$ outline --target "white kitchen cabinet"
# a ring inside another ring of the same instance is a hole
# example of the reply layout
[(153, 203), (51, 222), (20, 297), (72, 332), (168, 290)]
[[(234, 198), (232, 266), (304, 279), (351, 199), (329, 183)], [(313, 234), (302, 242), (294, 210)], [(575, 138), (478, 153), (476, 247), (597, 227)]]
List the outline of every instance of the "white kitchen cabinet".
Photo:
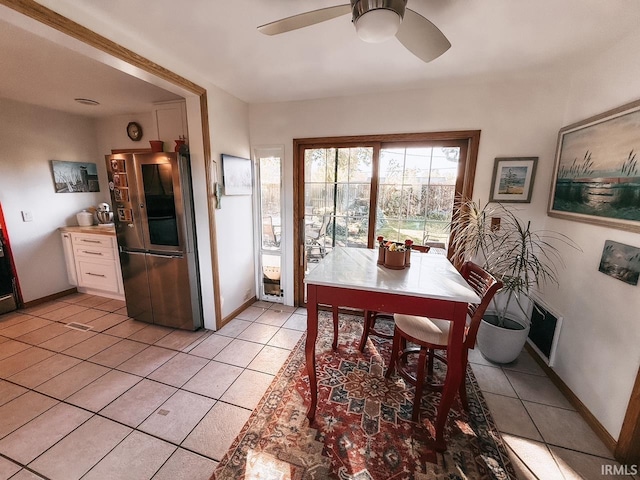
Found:
[(175, 147), (175, 140), (188, 139), (186, 104), (183, 100), (175, 102), (164, 102), (155, 104), (152, 113), (153, 122), (157, 139), (163, 141), (165, 151), (174, 151)]
[(62, 237), (69, 280), (72, 285), (76, 285), (79, 292), (87, 293), (117, 299), (124, 300), (124, 291), (117, 245), (115, 236), (102, 233), (87, 233), (87, 229), (78, 229), (74, 232), (71, 227), (63, 230)]
[(77, 275), (75, 265), (75, 259), (74, 255), (72, 242), (71, 233), (67, 232), (62, 232), (62, 236), (63, 250), (64, 252), (66, 269), (67, 269), (68, 280), (71, 285), (77, 286)]

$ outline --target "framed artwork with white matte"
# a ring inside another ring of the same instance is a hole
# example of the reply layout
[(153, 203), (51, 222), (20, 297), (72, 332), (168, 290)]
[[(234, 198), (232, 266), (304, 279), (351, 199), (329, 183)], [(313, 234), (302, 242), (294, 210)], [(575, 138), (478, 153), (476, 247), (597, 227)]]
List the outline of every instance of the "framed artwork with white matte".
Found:
[(496, 158), (494, 164), (493, 176), (491, 186), (490, 201), (505, 203), (530, 203), (537, 165), (538, 157), (516, 157), (512, 158)]
[(251, 160), (226, 154), (222, 154), (222, 164), (224, 188), (225, 195), (252, 195), (252, 167)]

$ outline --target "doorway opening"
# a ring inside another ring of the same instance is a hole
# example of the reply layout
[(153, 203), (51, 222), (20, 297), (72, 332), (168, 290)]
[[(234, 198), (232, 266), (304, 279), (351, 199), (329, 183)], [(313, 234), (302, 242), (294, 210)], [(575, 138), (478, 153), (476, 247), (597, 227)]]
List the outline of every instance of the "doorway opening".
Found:
[(258, 246), (257, 265), (257, 280), (256, 290), (258, 299), (272, 302), (283, 303), (284, 289), (282, 270), (282, 251), (283, 247), (282, 222), (282, 171), (283, 147), (255, 147), (254, 152), (254, 162), (256, 166), (256, 175), (258, 192), (256, 210), (256, 231), (261, 232), (257, 237)]

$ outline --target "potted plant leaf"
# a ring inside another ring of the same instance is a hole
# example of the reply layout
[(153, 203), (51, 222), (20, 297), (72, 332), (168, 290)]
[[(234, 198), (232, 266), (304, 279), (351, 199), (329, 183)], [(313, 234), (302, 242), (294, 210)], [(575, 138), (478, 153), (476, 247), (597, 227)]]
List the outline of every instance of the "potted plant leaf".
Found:
[(486, 358), (497, 363), (508, 363), (514, 361), (521, 351), (528, 336), (532, 304), (531, 291), (547, 283), (557, 284), (557, 266), (564, 266), (557, 245), (562, 244), (578, 249), (577, 245), (566, 236), (556, 232), (544, 230), (532, 230), (530, 221), (522, 221), (510, 209), (499, 203), (481, 203), (468, 200), (461, 202), (451, 224), (453, 262), (461, 262), (473, 259), (503, 282), (503, 287), (492, 301), (492, 310), (485, 314), (477, 335), (478, 348)]

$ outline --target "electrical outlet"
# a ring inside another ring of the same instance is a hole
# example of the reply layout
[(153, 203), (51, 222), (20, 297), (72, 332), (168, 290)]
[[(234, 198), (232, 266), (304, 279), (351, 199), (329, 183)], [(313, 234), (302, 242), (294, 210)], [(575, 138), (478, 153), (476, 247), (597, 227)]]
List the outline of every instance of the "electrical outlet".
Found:
[(33, 216), (31, 211), (22, 211), (21, 214), (22, 214), (23, 222), (29, 222), (33, 221)]

